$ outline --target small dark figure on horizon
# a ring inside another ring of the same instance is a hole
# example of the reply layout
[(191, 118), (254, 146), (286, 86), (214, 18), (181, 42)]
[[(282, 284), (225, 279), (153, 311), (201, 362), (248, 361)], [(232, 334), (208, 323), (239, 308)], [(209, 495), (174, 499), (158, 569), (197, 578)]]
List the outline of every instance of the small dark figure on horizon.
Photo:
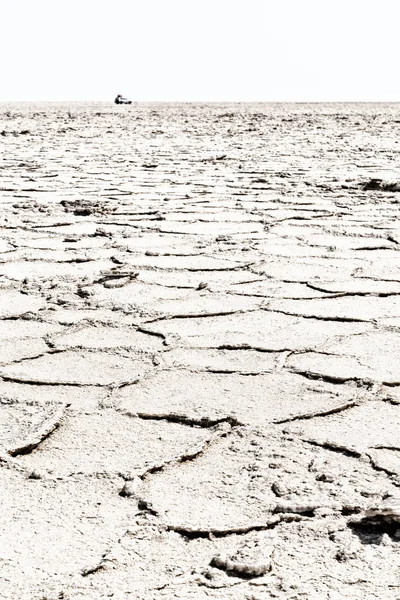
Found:
[(115, 104), (132, 104), (132, 101), (124, 97), (120, 94), (118, 94), (114, 100)]

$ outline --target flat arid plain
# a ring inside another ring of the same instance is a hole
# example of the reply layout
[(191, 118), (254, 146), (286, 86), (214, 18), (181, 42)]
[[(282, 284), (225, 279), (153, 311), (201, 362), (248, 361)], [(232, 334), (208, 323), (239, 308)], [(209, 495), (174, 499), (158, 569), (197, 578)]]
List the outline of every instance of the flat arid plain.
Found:
[(203, 104), (20, 104), (0, 104), (0, 490), (0, 598), (10, 600), (157, 600), (173, 598), (231, 600), (399, 600), (400, 596), (400, 105), (393, 104)]

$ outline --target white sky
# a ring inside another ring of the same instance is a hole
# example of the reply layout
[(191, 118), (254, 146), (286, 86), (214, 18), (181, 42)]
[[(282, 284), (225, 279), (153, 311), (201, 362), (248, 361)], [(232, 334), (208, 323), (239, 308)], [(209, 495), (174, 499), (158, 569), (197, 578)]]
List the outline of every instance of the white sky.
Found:
[(0, 41), (1, 71), (0, 100), (112, 100), (119, 92), (135, 101), (400, 101), (399, 42), (400, 0), (52, 0), (0, 0)]

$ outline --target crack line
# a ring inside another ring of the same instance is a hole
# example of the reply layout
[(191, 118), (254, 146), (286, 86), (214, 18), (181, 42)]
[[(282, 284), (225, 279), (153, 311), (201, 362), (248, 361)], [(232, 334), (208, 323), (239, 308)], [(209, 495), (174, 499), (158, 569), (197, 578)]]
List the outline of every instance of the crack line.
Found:
[(346, 403), (334, 408), (328, 409), (324, 411), (307, 413), (284, 419), (278, 420), (273, 421), (274, 424), (283, 424), (300, 420), (307, 420), (319, 417), (322, 417), (342, 412), (359, 405), (364, 402), (359, 399)]

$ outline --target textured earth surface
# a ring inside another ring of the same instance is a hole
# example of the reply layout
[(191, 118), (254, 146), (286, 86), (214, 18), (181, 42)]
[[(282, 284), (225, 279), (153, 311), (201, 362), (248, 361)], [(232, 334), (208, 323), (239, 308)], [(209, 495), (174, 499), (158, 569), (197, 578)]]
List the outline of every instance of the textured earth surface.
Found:
[(0, 597), (9, 600), (159, 600), (167, 598), (233, 600), (399, 600), (400, 594), (400, 174), (399, 161), (400, 105), (208, 105), (4, 104), (0, 106), (0, 484)]

